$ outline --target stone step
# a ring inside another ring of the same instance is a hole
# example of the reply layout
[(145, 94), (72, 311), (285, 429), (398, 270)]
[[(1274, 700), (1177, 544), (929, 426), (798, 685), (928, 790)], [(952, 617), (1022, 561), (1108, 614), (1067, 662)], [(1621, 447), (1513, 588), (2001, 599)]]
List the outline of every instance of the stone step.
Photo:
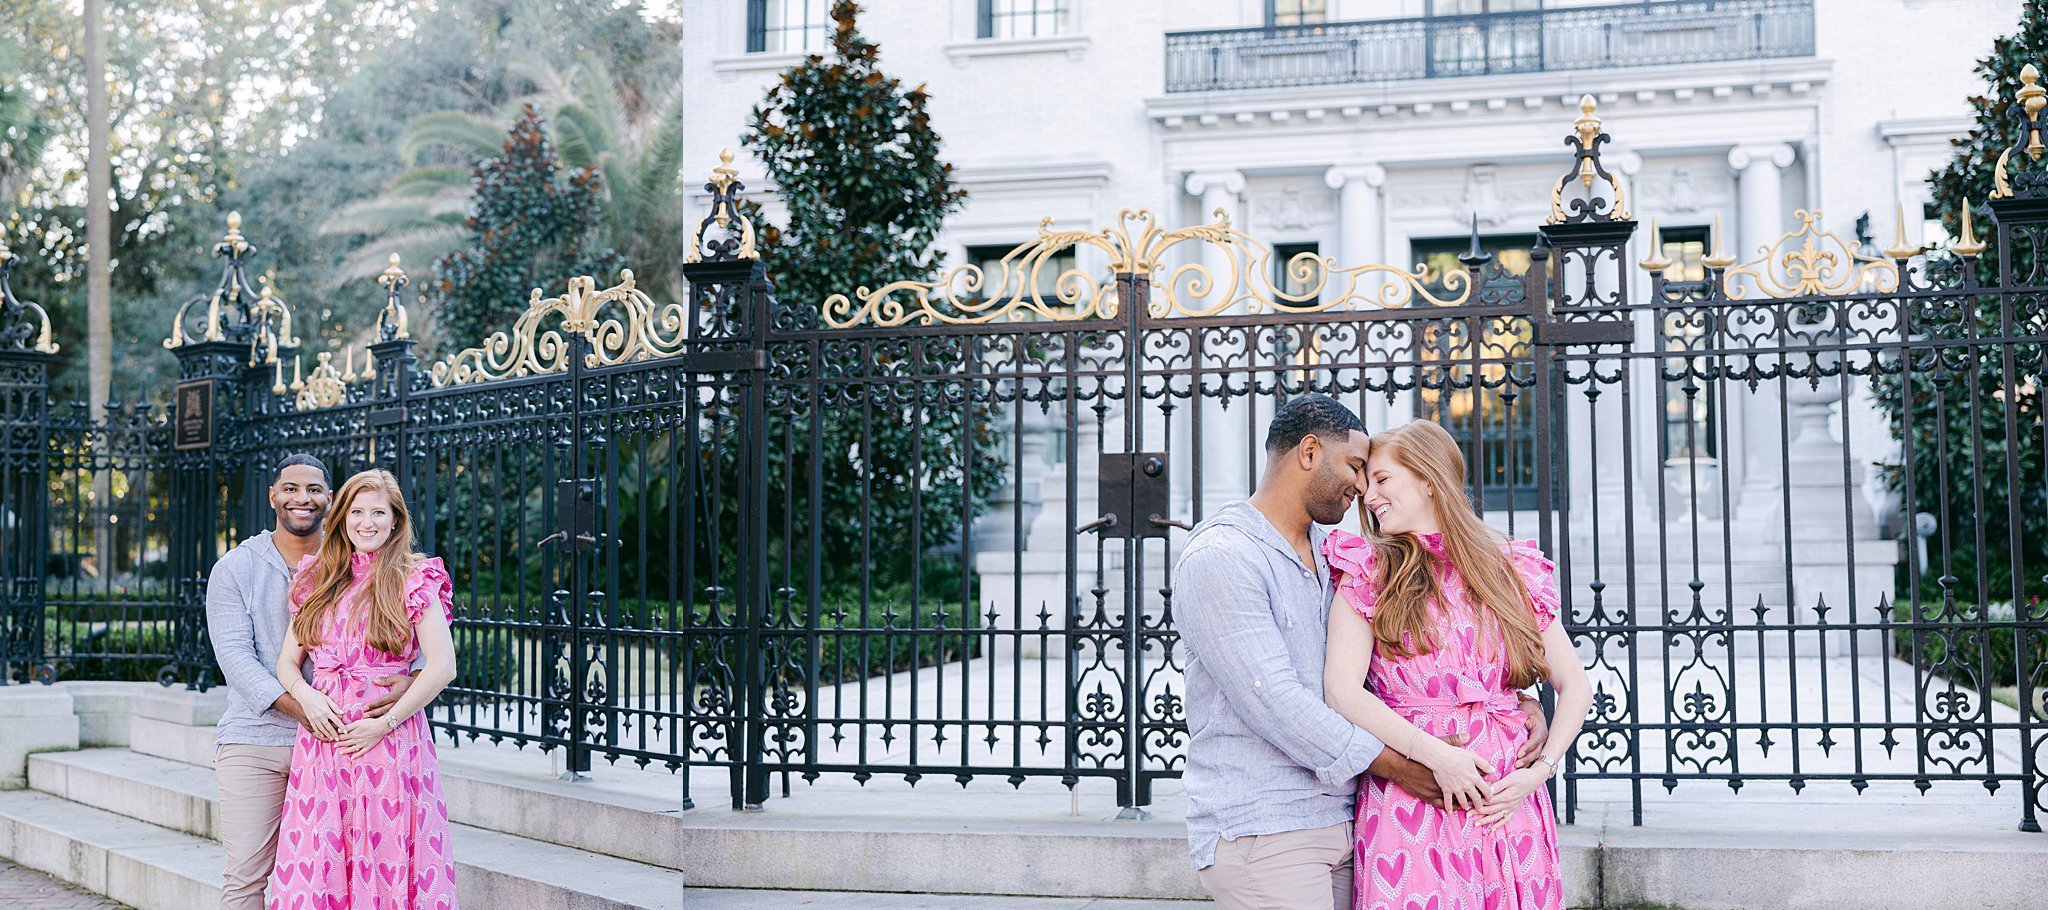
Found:
[[(218, 845), (211, 841), (215, 804), (213, 775), (209, 770), (117, 749), (37, 755), (30, 762), (31, 793), (1, 794), (0, 855), (143, 909), (203, 907), (217, 902), (222, 862)], [(681, 878), (675, 871), (459, 824), (454, 827), (460, 897), (471, 905), (621, 910), (655, 910), (680, 906)], [(161, 893), (178, 896), (159, 904), (138, 900), (125, 890), (133, 879), (150, 895)], [(158, 850), (138, 858), (119, 852), (132, 844)], [(128, 877), (114, 882), (114, 872)]]

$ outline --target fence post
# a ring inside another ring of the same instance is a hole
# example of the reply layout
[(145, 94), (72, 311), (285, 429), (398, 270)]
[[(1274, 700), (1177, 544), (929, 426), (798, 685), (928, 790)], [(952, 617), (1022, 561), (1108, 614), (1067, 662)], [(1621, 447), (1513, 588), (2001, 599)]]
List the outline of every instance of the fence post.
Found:
[[(297, 346), (287, 320), (273, 326), (267, 312), (258, 316), (251, 309), (270, 296), (256, 294), (246, 280), (243, 263), (254, 249), (241, 234), (239, 214), (229, 214), (227, 232), (212, 253), (223, 260), (223, 276), (214, 291), (187, 299), (174, 316), (166, 346), (180, 362), (171, 424), (169, 564), (174, 600), (172, 661), (159, 671), (158, 683), (169, 686), (182, 677), (189, 688), (203, 690), (211, 685), (212, 652), (206, 634), (205, 596), (207, 575), (235, 532), (269, 523), (264, 499), (251, 495), (252, 478), (262, 474), (262, 466), (246, 464), (244, 428), (252, 419), (275, 408), (275, 385), (282, 381), (282, 363)], [(255, 357), (260, 345), (265, 357)]]
[[(1553, 193), (1553, 213), (1544, 225), (1529, 275), (1533, 365), (1537, 410), (1536, 459), (1539, 545), (1559, 566), (1564, 623), (1571, 628), (1574, 616), (1569, 498), (1560, 496), (1571, 471), (1566, 399), (1570, 387), (1557, 355), (1560, 348), (1577, 347), (1581, 352), (1608, 345), (1628, 346), (1635, 334), (1634, 316), (1629, 304), (1626, 247), (1637, 226), (1628, 212), (1625, 188), (1600, 161), (1600, 147), (1610, 139), (1596, 113), (1595, 99), (1587, 94), (1580, 101), (1581, 113), (1565, 141), (1575, 152), (1570, 169), (1558, 178)], [(1575, 820), (1577, 789), (1575, 751), (1567, 753), (1561, 807), (1567, 824)], [(1623, 723), (1636, 722), (1636, 698), (1633, 665)], [(1634, 822), (1641, 825), (1642, 797), (1640, 777), (1631, 779)], [(1627, 633), (1599, 632), (1589, 627), (1573, 629), (1575, 640)], [(1553, 695), (1547, 686), (1542, 692), (1546, 711), (1554, 706)], [(1632, 761), (1640, 762), (1640, 744), (1631, 742)], [(1637, 730), (1622, 731), (1633, 740)], [(1634, 662), (1636, 648), (1628, 648)]]
[(0, 234), (0, 686), (37, 679), (46, 683), (54, 680), (54, 669), (44, 665), (43, 632), (45, 609), (43, 583), (49, 538), (46, 530), (48, 490), (46, 459), (49, 412), (48, 365), (58, 347), (51, 342), (48, 316), (38, 304), (16, 300), (8, 278), (17, 259)]

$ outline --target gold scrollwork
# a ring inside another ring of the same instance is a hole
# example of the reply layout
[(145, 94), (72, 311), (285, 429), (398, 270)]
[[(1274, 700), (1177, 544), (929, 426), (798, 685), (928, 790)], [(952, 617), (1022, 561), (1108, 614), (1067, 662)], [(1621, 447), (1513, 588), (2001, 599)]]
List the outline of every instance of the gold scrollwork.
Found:
[[(540, 289), (533, 289), (528, 307), (509, 332), (494, 333), (482, 345), (461, 351), (432, 366), (431, 375), (437, 388), (565, 371), (568, 366), (568, 335), (581, 334), (592, 344), (584, 365), (594, 367), (676, 355), (684, 349), (688, 328), (689, 312), (679, 303), (657, 305), (637, 287), (631, 270), (621, 270), (619, 285), (597, 291), (593, 277), (581, 276), (570, 279), (567, 294), (543, 299)], [(612, 304), (624, 312), (600, 319), (602, 309)]]
[[(1221, 210), (1213, 223), (1171, 230), (1163, 229), (1152, 211), (1123, 209), (1114, 224), (1097, 231), (1051, 231), (1051, 218), (1043, 220), (1036, 238), (1011, 250), (1000, 260), (993, 276), (972, 263), (949, 269), (934, 281), (901, 281), (830, 296), (822, 303), (823, 320), (832, 327), (968, 324), (1031, 320), (1066, 321), (1114, 318), (1119, 312), (1116, 275), (1164, 276), (1153, 284), (1149, 315), (1209, 316), (1226, 311), (1304, 313), (1366, 308), (1401, 308), (1420, 301), (1437, 306), (1454, 306), (1469, 297), (1470, 277), (1461, 271), (1445, 275), (1444, 286), (1456, 296), (1440, 298), (1424, 284), (1425, 269), (1406, 270), (1385, 265), (1338, 266), (1333, 258), (1301, 252), (1282, 265), (1286, 288), (1276, 285), (1272, 248), (1234, 229)], [(1052, 257), (1077, 246), (1102, 250), (1109, 262), (1100, 278), (1081, 268), (1067, 268), (1052, 279), (1053, 300), (1045, 299), (1043, 279)], [(1213, 263), (1197, 261), (1166, 268), (1167, 253), (1181, 244), (1202, 244), (1214, 250)]]
[(311, 378), (302, 383), (295, 381), (292, 388), (297, 394), (296, 402), (299, 409), (308, 410), (332, 407), (346, 402), (348, 395), (348, 386), (353, 378), (350, 371), (337, 370), (332, 363), (333, 352), (322, 352), (317, 355), (317, 364)]
[(1899, 276), (1895, 261), (1864, 255), (1837, 234), (1820, 229), (1821, 211), (1802, 209), (1794, 213), (1801, 226), (1760, 250), (1758, 258), (1729, 266), (1721, 277), (1727, 297), (1738, 299), (1745, 297), (1749, 285), (1765, 296), (1775, 299), (1805, 296), (1839, 295), (1865, 289), (1886, 292), (1896, 290)]
[(57, 354), (61, 347), (52, 340), (51, 323), (47, 312), (39, 303), (17, 299), (12, 292), (8, 276), (19, 257), (8, 247), (4, 232), (0, 232), (0, 313), (17, 310), (32, 312), (40, 324), (34, 331), (37, 339), (32, 349), (45, 354)]
[[(1592, 94), (1583, 94), (1579, 102), (1580, 114), (1574, 121), (1572, 134), (1565, 141), (1575, 149), (1573, 169), (1556, 179), (1552, 194), (1552, 211), (1547, 223), (1556, 224), (1581, 221), (1627, 221), (1630, 217), (1624, 183), (1608, 171), (1600, 161), (1599, 146), (1607, 140), (1602, 121), (1597, 115), (1597, 102)], [(1576, 179), (1582, 186), (1587, 198), (1574, 200), (1575, 213), (1567, 214), (1564, 196), (1567, 185)], [(1611, 202), (1598, 196), (1594, 188), (1596, 177), (1611, 189), (1613, 196)]]

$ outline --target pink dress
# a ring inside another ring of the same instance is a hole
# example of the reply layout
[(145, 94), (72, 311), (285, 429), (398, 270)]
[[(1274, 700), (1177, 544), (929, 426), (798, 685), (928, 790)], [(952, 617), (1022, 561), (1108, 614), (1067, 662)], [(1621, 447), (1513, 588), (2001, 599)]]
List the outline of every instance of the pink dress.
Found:
[[(1355, 893), (1357, 910), (1560, 910), (1564, 905), (1557, 837), (1548, 790), (1539, 787), (1501, 829), (1482, 829), (1465, 809), (1442, 810), (1423, 802), (1388, 780), (1367, 776), (1362, 782), (1356, 813)], [(1441, 645), (1431, 653), (1403, 659), (1376, 652), (1368, 674), (1368, 687), (1401, 716), (1432, 735), (1459, 734), (1471, 737), (1467, 747), (1496, 767), (1495, 781), (1513, 769), (1513, 757), (1529, 736), (1515, 691), (1506, 686), (1507, 662), (1492, 625), (1482, 628), (1454, 568), (1445, 559), (1437, 565), (1441, 586), (1434, 632)], [(1331, 567), (1342, 574), (1338, 587), (1361, 614), (1371, 620), (1377, 604), (1374, 547), (1356, 535), (1333, 530), (1323, 546)], [(1511, 563), (1531, 592), (1538, 627), (1545, 630), (1556, 618), (1560, 601), (1553, 564), (1529, 541), (1504, 544)], [(1423, 535), (1425, 548), (1442, 560), (1442, 535)]]
[[(347, 757), (335, 744), (320, 742), (302, 728), (294, 745), (274, 870), (268, 884), (268, 910), (457, 910), (448, 817), (433, 740), (422, 712), (414, 714), (359, 760)], [(374, 556), (356, 553), (352, 561), (356, 582), (330, 617), (320, 645), (310, 649), (315, 668), (312, 685), (340, 705), (343, 723), (362, 718), (364, 704), (387, 691), (370, 680), (408, 672), (418, 648), (416, 637), (399, 655), (388, 654), (365, 643), (361, 619), (351, 616)], [(430, 608), (452, 618), (452, 584), (440, 558), (424, 560), (406, 579), (405, 601), (415, 627)], [(306, 591), (295, 586), (289, 604), (295, 614)], [(310, 579), (311, 555), (298, 565), (299, 579)]]

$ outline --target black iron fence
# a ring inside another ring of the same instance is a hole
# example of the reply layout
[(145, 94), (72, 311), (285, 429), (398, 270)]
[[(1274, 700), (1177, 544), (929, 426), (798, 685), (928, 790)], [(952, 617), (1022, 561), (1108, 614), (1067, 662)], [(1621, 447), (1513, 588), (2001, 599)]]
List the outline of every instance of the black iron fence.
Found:
[[(1593, 799), (1627, 799), (1641, 818), (1647, 789), (1684, 783), (2017, 788), (2023, 827), (2038, 828), (2048, 747), (2048, 435), (2040, 401), (2048, 327), (2048, 192), (2031, 159), (2002, 178), (1992, 257), (1970, 231), (1946, 253), (1868, 252), (1825, 230), (1816, 213), (1754, 261), (1708, 255), (1703, 281), (1669, 281), (1658, 255), (1630, 263), (1637, 228), (1598, 155), (1605, 140), (1588, 102), (1527, 270), (1472, 256), (1467, 270), (1427, 285), (1406, 269), (1275, 255), (1225, 222), (1171, 231), (1134, 212), (1102, 231), (1045, 231), (998, 262), (816, 302), (777, 300), (726, 175), (690, 249), (687, 300), (656, 303), (624, 276), (609, 288), (581, 278), (486, 344), (423, 366), (414, 356), (396, 265), (368, 357), (329, 358), (298, 380), (283, 303), (246, 287), (240, 233), (222, 242), (223, 282), (182, 310), (170, 340), (182, 367), (173, 415), (130, 407), (96, 420), (50, 404), (44, 354), (20, 331), (0, 358), (0, 472), (8, 518), (0, 527), (0, 673), (13, 682), (124, 666), (202, 688), (211, 683), (202, 607), (206, 569), (237, 538), (270, 523), (263, 491), (278, 455), (310, 450), (339, 472), (388, 466), (412, 496), (423, 549), (445, 557), (456, 579), (459, 679), (431, 710), (448, 735), (561, 749), (577, 771), (593, 758), (729, 770), (732, 805), (758, 805), (799, 777), (1110, 780), (1133, 815), (1183, 766), (1187, 735), (1170, 569), (1186, 527), (1254, 484), (1262, 426), (1278, 402), (1310, 390), (1339, 395), (1376, 425), (1427, 412), (1470, 441), (1472, 492), (1491, 522), (1556, 556), (1574, 635), (1597, 687), (1594, 713), (1563, 775), (1564, 812)], [(1890, 528), (1873, 506), (1925, 518)], [(9, 325), (40, 318), (8, 295)], [(1647, 297), (1630, 294), (1635, 264), (1649, 271)]]
[(1815, 52), (1813, 0), (1654, 0), (1608, 5), (1168, 33), (1165, 40), (1166, 92), (1188, 92), (1278, 88), (1448, 77), (1701, 63), (1810, 56)]

